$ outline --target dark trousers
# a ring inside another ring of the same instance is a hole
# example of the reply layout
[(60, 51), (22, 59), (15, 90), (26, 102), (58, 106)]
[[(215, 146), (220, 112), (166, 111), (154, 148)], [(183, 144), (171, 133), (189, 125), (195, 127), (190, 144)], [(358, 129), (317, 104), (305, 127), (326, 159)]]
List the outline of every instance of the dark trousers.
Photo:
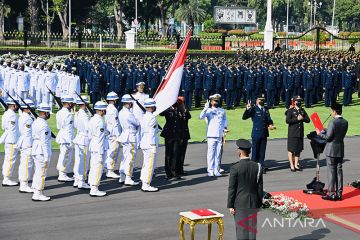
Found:
[(179, 159), (178, 163), (176, 167), (176, 173), (181, 175), (182, 174), (184, 173), (184, 162), (186, 154), (187, 147), (188, 143), (188, 140), (182, 139), (181, 138), (179, 145), (179, 151), (178, 156), (179, 154)]
[(185, 90), (184, 95), (184, 100), (185, 108), (190, 111), (191, 109), (192, 103), (192, 99), (193, 91), (191, 90)]
[(271, 89), (266, 91), (267, 95), (266, 94), (267, 98), (267, 105), (270, 109), (271, 108), (274, 106), (275, 100), (275, 90)]
[(285, 104), (286, 108), (289, 108), (291, 103), (291, 98), (294, 97), (294, 90), (292, 89), (287, 89), (289, 90), (285, 92)]
[(267, 137), (253, 137), (252, 140), (252, 160), (259, 163), (264, 167), (265, 155), (267, 143)]
[(350, 104), (351, 104), (352, 100), (352, 89), (350, 88), (345, 88), (344, 90), (343, 101), (343, 105), (346, 106)]
[(319, 87), (315, 87), (314, 92), (313, 99), (313, 103), (317, 104), (321, 99), (322, 95), (321, 97), (321, 88)]
[(325, 106), (328, 107), (332, 105), (334, 102), (335, 104), (335, 97), (334, 90), (330, 88), (331, 89), (325, 89)]
[(313, 103), (313, 89), (307, 89), (304, 93), (304, 102), (306, 107), (311, 107), (311, 106)]
[(236, 208), (234, 217), (236, 229), (236, 239), (239, 240), (246, 240), (250, 239), (252, 240), (256, 239), (257, 229), (257, 215), (258, 209), (240, 209)]
[(234, 100), (235, 90), (229, 90), (225, 93), (227, 93), (226, 98), (226, 104), (227, 108), (231, 108), (233, 104)]
[(223, 99), (226, 99), (226, 96), (224, 96), (225, 94), (224, 90), (221, 88), (216, 88), (215, 90), (215, 94), (220, 94), (221, 96), (219, 104), (220, 108), (221, 107), (223, 102)]
[(86, 81), (84, 76), (81, 76), (80, 79), (80, 86), (81, 92), (85, 92), (86, 85)]
[(194, 94), (195, 106), (196, 108), (200, 107), (202, 96), (202, 89), (195, 89)]
[(101, 98), (101, 93), (99, 92), (94, 92), (91, 94), (92, 102), (95, 106), (95, 104), (98, 100), (99, 102)]
[(176, 138), (172, 139), (165, 138), (165, 170), (167, 177), (172, 177), (180, 175), (178, 174), (180, 173), (175, 170), (177, 170), (177, 166), (179, 163), (179, 157), (180, 143), (179, 139)]
[(235, 106), (239, 106), (240, 104), (240, 103), (242, 96), (242, 90), (241, 88), (237, 88), (235, 91), (234, 104)]
[(246, 102), (252, 101), (250, 102), (255, 103), (255, 95), (254, 90), (246, 90)]
[(205, 101), (209, 100), (209, 96), (212, 95), (213, 91), (207, 89), (205, 90), (204, 91), (204, 95)]
[(338, 158), (326, 157), (328, 173), (328, 185), (329, 195), (333, 195), (342, 196), (343, 188), (343, 173), (342, 168), (343, 158)]

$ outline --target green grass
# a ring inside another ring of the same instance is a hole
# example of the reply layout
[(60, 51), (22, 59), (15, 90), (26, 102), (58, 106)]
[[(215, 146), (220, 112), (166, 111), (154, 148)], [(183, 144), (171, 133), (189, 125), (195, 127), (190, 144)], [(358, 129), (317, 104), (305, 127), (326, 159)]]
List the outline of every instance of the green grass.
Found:
[[(239, 138), (251, 139), (252, 122), (251, 119), (247, 120), (241, 120), (246, 106), (242, 104), (239, 108), (232, 110), (227, 110), (226, 112), (229, 125), (228, 128), (231, 131), (226, 135), (226, 140), (235, 140)], [(349, 121), (349, 128), (347, 136), (351, 136), (360, 135), (360, 124), (358, 124), (360, 117), (360, 100), (354, 93), (353, 100), (353, 105), (343, 108), (343, 117)], [(274, 124), (277, 128), (276, 130), (270, 131), (270, 139), (287, 138), (287, 134), (288, 126), (285, 121), (285, 109), (282, 105), (269, 111)], [(205, 120), (201, 120), (198, 118), (202, 109), (196, 109), (191, 112), (192, 118), (189, 122), (190, 133), (191, 137), (190, 142), (202, 142), (206, 137), (206, 124)], [(330, 108), (323, 107), (323, 102), (311, 108), (306, 109), (309, 116), (316, 111), (323, 122), (329, 115), (331, 111)], [(55, 134), (57, 134), (55, 114), (50, 117), (49, 123), (50, 127)], [(306, 134), (314, 130), (313, 124), (311, 123), (305, 125), (305, 134)], [(158, 117), (158, 122), (162, 127), (165, 123), (164, 117)], [(54, 140), (53, 143), (53, 149), (58, 149), (59, 147)], [(0, 145), (0, 152), (3, 152), (3, 145)], [(163, 143), (163, 138), (160, 137), (160, 143)], [(0, 128), (0, 134), (2, 134), (2, 130)], [(0, 115), (4, 114), (1, 110)], [(325, 127), (328, 126), (326, 122)]]

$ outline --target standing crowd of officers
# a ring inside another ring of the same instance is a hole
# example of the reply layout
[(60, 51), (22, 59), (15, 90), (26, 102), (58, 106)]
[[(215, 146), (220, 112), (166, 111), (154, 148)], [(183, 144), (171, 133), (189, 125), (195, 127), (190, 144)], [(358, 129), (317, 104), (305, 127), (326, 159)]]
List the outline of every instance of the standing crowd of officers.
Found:
[[(324, 100), (325, 106), (330, 106), (339, 98), (339, 93), (343, 90), (343, 105), (346, 106), (352, 103), (352, 94), (360, 91), (359, 79), (360, 75), (360, 57), (357, 53), (331, 52), (319, 53), (311, 51), (287, 51), (274, 53), (266, 51), (240, 51), (236, 54), (224, 57), (188, 56), (182, 80), (180, 95), (184, 97), (185, 108), (190, 111), (192, 106), (201, 107), (202, 100), (208, 100), (210, 96), (216, 93), (222, 95), (227, 109), (239, 106), (241, 102), (255, 101), (258, 96), (265, 95), (267, 107), (271, 108), (283, 102), (286, 108), (290, 107), (292, 97), (301, 95), (307, 108)], [(120, 57), (112, 56), (108, 57), (102, 56), (78, 56), (74, 54), (65, 60), (66, 69), (70, 72), (74, 66), (80, 78), (81, 90), (85, 90), (86, 84), (92, 102), (96, 102), (109, 92), (114, 91), (120, 96), (126, 93), (132, 93), (136, 88), (137, 82), (145, 82), (145, 90), (152, 97), (164, 76), (171, 61), (171, 57), (161, 56), (124, 56)]]
[[(61, 99), (61, 108), (56, 115), (56, 126), (59, 131), (55, 141), (61, 146), (56, 169), (59, 173), (58, 180), (63, 182), (74, 181), (74, 186), (83, 189), (90, 189), (90, 196), (103, 196), (107, 194), (98, 189), (103, 170), (108, 178), (118, 178), (120, 183), (133, 186), (139, 184), (132, 179), (132, 174), (138, 149), (142, 148), (144, 159), (140, 177), (143, 191), (158, 191), (150, 185), (156, 164), (158, 141), (158, 125), (155, 117), (156, 103), (152, 98), (166, 73), (170, 61), (169, 57), (144, 57), (134, 56), (108, 57), (95, 55), (91, 57), (71, 53), (64, 63), (54, 65), (39, 58), (27, 58), (22, 56), (15, 60), (0, 58), (0, 82), (1, 98), (7, 110), (2, 117), (2, 128), (4, 132), (0, 139), (0, 143), (5, 144), (5, 159), (3, 165), (3, 186), (13, 186), (19, 183), (11, 179), (18, 152), (21, 154), (19, 170), (20, 192), (33, 192), (33, 200), (45, 201), (51, 199), (42, 193), (51, 156), (51, 131), (46, 121), (52, 113), (54, 96)], [(303, 97), (306, 108), (324, 99), (325, 107), (334, 104), (340, 92), (344, 90), (343, 101), (344, 106), (351, 104), (353, 92), (359, 89), (360, 56), (353, 53), (329, 52), (319, 54), (311, 51), (297, 52), (240, 51), (235, 55), (226, 57), (188, 57), (182, 80), (179, 102), (163, 113), (167, 121), (162, 134), (166, 147), (165, 168), (168, 179), (177, 178), (184, 174), (182, 167), (186, 151), (187, 141), (190, 137), (187, 123), (191, 116), (189, 112), (195, 99), (195, 107), (200, 107), (203, 98), (207, 101), (199, 117), (208, 121), (207, 133), (208, 151), (207, 155), (208, 175), (216, 177), (221, 175), (220, 163), (224, 137), (228, 126), (225, 110), (221, 108), (224, 99), (227, 110), (239, 106), (242, 101), (247, 103), (243, 119), (251, 118), (254, 124), (252, 133), (253, 147), (253, 159), (263, 165), (268, 134), (267, 129), (274, 127), (267, 109), (279, 105), (280, 101), (284, 101), (286, 109), (291, 106), (291, 99), (295, 96)], [(123, 153), (119, 173), (113, 172), (118, 161), (121, 144)], [(74, 178), (67, 176), (74, 156)], [(92, 103), (95, 114), (91, 117), (88, 103)], [(91, 98), (79, 97), (80, 92), (87, 92)], [(32, 108), (37, 108), (39, 116), (35, 119)], [(32, 177), (32, 188), (27, 184)], [(74, 115), (76, 104), (79, 109)], [(32, 175), (33, 163), (36, 168)], [(21, 108), (19, 116), (15, 113)]]

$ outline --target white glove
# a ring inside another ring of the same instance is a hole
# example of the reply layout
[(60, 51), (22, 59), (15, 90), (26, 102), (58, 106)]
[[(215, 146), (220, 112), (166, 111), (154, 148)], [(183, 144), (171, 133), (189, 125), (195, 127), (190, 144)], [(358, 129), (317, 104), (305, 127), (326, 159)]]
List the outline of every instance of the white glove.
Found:
[(204, 109), (208, 109), (210, 105), (210, 102), (208, 100), (205, 104)]

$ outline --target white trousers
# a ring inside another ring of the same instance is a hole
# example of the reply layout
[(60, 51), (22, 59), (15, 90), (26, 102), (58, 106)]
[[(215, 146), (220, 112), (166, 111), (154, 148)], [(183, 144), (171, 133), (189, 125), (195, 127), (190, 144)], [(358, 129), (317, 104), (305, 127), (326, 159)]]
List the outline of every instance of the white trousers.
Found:
[(109, 142), (109, 148), (107, 151), (106, 164), (106, 168), (109, 170), (115, 170), (115, 166), (118, 161), (119, 156), (120, 152), (120, 143), (117, 141), (112, 140), (110, 141)]
[(207, 154), (207, 172), (211, 174), (218, 174), (220, 169), (221, 150), (222, 146), (222, 138), (216, 138), (208, 137), (207, 140), (208, 147)]
[(154, 147), (147, 149), (143, 149), (143, 157), (144, 155), (143, 163), (141, 171), (141, 175), (140, 178), (142, 182), (150, 185), (153, 175), (156, 164), (157, 156), (157, 148), (155, 145)]
[(71, 162), (72, 162), (73, 148), (70, 144), (66, 143), (67, 144), (60, 144), (60, 151), (58, 160), (57, 165), (57, 170), (63, 172), (67, 173), (69, 169)]
[(17, 94), (23, 99), (27, 99), (28, 97), (28, 91), (18, 91)]
[(37, 89), (39, 90), (36, 90), (36, 103), (38, 106), (41, 102), (42, 104), (42, 95), (43, 95), (41, 91), (42, 90)]
[(77, 180), (81, 181), (85, 181), (87, 178), (87, 172), (89, 168), (90, 153), (87, 146), (75, 144), (75, 158), (73, 172), (74, 172), (74, 176)]
[(44, 155), (33, 155), (35, 168), (33, 179), (32, 186), (33, 189), (41, 191), (44, 190), (46, 175), (47, 177), (48, 166), (49, 168), (51, 156), (49, 158), (45, 158)]
[(136, 146), (138, 145), (135, 143), (124, 143), (122, 144), (123, 148), (123, 154), (122, 161), (120, 165), (120, 172), (126, 174), (124, 175), (132, 177), (133, 171), (135, 164), (137, 152)]
[(91, 152), (90, 166), (89, 177), (88, 181), (89, 185), (98, 187), (100, 183), (101, 178), (103, 169), (103, 165), (105, 160), (106, 152), (104, 154), (100, 154), (96, 152)]
[(33, 167), (33, 158), (31, 154), (31, 147), (28, 148), (20, 150), (20, 156), (19, 175), (19, 181), (22, 182), (27, 182), (32, 179)]
[(2, 168), (2, 175), (5, 177), (11, 177), (13, 174), (14, 167), (17, 160), (18, 150), (18, 149), (16, 146), (16, 144), (10, 144), (6, 143), (4, 146), (5, 156), (4, 155), (4, 160)]
[(47, 103), (47, 105), (48, 103), (52, 112), (52, 110), (53, 96), (49, 93), (51, 92), (45, 91), (43, 94), (43, 102)]
[(141, 126), (139, 126), (137, 130), (136, 137), (136, 144), (137, 142), (136, 147), (138, 150), (140, 148), (141, 136)]

